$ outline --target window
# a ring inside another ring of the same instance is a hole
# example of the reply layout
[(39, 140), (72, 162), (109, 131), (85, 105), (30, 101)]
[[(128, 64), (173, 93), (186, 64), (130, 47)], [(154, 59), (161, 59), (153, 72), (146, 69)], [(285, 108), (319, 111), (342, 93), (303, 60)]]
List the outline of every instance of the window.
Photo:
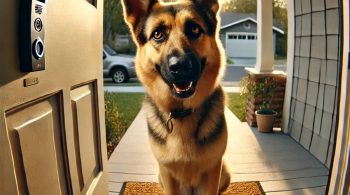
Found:
[(257, 40), (257, 36), (254, 34), (245, 34), (241, 33), (243, 34), (231, 34), (227, 35), (227, 39), (234, 40)]
[(238, 35), (238, 39), (243, 40), (247, 39), (246, 38), (246, 35)]
[(257, 36), (253, 35), (248, 35), (248, 40), (255, 40), (255, 37)]
[(228, 35), (228, 39), (237, 39), (237, 35)]

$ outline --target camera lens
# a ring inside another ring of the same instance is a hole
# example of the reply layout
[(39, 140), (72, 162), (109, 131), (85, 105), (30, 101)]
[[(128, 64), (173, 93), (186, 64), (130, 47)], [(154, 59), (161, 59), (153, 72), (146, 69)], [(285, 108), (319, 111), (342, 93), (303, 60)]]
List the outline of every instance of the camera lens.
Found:
[(38, 38), (33, 42), (32, 49), (32, 53), (34, 57), (38, 60), (42, 58), (44, 54), (44, 46), (43, 41), (39, 38)]

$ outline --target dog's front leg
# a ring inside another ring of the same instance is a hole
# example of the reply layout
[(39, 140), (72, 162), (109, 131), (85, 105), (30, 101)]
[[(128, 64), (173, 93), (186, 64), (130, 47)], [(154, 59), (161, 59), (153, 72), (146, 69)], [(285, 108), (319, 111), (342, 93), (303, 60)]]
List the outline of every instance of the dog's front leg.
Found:
[(161, 184), (165, 193), (165, 195), (179, 195), (180, 191), (180, 187), (178, 182), (173, 177), (166, 168), (161, 165), (159, 166), (160, 174)]
[(207, 172), (207, 177), (205, 183), (205, 195), (218, 195), (219, 189), (220, 180), (222, 168), (222, 159), (220, 159), (218, 163), (211, 169)]

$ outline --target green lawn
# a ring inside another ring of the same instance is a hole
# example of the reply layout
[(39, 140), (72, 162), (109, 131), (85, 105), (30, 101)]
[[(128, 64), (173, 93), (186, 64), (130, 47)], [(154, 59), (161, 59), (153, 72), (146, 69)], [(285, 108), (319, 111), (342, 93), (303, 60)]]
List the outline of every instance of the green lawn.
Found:
[[(145, 94), (139, 93), (112, 93), (106, 92), (105, 97), (106, 101), (111, 101), (113, 106), (114, 104), (118, 113), (120, 120), (121, 128), (123, 129), (122, 132), (126, 130), (129, 127), (139, 111), (141, 107), (141, 103)], [(245, 110), (246, 100), (243, 96), (242, 98), (239, 93), (228, 93), (228, 107), (241, 121), (245, 121)]]
[(228, 102), (227, 100), (228, 105), (227, 105), (230, 110), (243, 122), (245, 122), (246, 121), (245, 116), (246, 110), (245, 112), (246, 106), (246, 98), (239, 95), (241, 94), (238, 93), (228, 93)]
[(106, 98), (107, 98), (114, 102), (117, 108), (121, 122), (122, 126), (126, 128), (128, 128), (140, 110), (141, 108), (141, 104), (144, 97), (144, 93), (113, 93), (105, 92)]
[[(106, 129), (108, 149), (108, 154), (110, 155), (121, 139), (124, 134), (131, 124), (140, 110), (144, 94), (140, 93), (115, 93), (105, 92), (105, 96), (106, 112)], [(245, 108), (246, 100), (237, 93), (228, 93), (228, 107), (241, 121), (245, 121)]]

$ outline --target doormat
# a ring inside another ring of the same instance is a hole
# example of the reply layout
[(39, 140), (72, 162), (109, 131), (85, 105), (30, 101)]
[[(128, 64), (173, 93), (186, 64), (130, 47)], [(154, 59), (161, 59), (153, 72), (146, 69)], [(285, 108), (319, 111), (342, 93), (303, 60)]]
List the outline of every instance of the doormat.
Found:
[[(161, 187), (158, 183), (144, 182), (125, 182), (123, 185), (121, 192), (121, 195), (164, 195), (164, 194)], [(223, 193), (220, 195), (263, 195), (265, 194), (259, 182), (235, 182), (230, 184), (227, 190)]]

